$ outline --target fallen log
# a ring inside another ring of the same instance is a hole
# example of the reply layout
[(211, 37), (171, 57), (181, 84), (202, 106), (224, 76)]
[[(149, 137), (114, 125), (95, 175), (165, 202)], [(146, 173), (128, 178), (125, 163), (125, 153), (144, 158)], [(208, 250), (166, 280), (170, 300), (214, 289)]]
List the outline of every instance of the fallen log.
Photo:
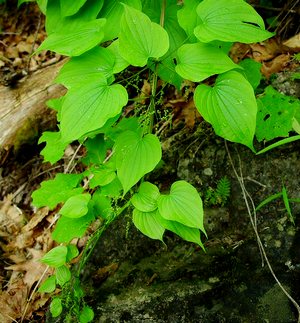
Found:
[(59, 70), (65, 62), (64, 60), (44, 68), (20, 80), (15, 87), (4, 86), (0, 86), (0, 166), (4, 157), (12, 147), (16, 150), (24, 143), (31, 142), (39, 136), (41, 132), (55, 126), (56, 112), (46, 107), (46, 101), (50, 99), (58, 97), (66, 93), (66, 89), (61, 85), (52, 83)]

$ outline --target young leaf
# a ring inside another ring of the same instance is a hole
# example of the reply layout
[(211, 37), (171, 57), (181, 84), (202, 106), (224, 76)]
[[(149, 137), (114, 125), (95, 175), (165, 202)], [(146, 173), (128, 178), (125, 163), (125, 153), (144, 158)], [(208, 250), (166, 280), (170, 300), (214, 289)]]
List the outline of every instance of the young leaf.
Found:
[(159, 221), (162, 226), (166, 229), (173, 232), (179, 236), (186, 241), (192, 242), (198, 244), (204, 251), (204, 247), (201, 241), (200, 237), (200, 233), (199, 229), (190, 227), (178, 222), (174, 221), (167, 220), (165, 219), (160, 215)]
[(160, 195), (159, 188), (158, 190), (157, 186), (148, 182), (144, 182), (140, 185), (138, 193), (134, 194), (131, 199), (133, 206), (137, 209), (142, 212), (151, 212), (156, 210), (157, 208), (157, 200)]
[(64, 265), (57, 268), (56, 269), (56, 280), (59, 285), (62, 286), (66, 283), (71, 279), (71, 273), (69, 269), (69, 268)]
[(106, 185), (101, 187), (101, 193), (105, 196), (112, 197), (110, 198), (119, 197), (120, 195), (121, 190), (122, 192), (122, 185), (118, 177), (116, 177), (112, 182)]
[(56, 163), (57, 161), (61, 159), (64, 153), (64, 151), (66, 147), (69, 143), (63, 143), (61, 140), (61, 133), (59, 132), (51, 132), (45, 131), (39, 139), (38, 143), (40, 144), (41, 143), (46, 142), (46, 146), (42, 149), (41, 154), (44, 158), (44, 160), (49, 162), (52, 164)]
[(79, 255), (79, 251), (77, 247), (73, 244), (69, 244), (68, 246), (67, 244), (67, 248), (68, 250), (66, 259), (67, 261), (68, 262), (75, 258)]
[(73, 29), (71, 29), (69, 25), (61, 28), (60, 30), (50, 34), (37, 50), (38, 52), (44, 50), (49, 50), (54, 51), (63, 55), (70, 56), (78, 56), (91, 49), (101, 42), (104, 35), (103, 32), (103, 27), (106, 21), (105, 19), (99, 19), (87, 22), (78, 21), (75, 26), (72, 24)]
[(247, 4), (244, 0), (204, 0), (197, 6), (197, 13), (200, 19), (200, 23), (194, 30), (195, 35), (201, 42), (209, 42), (213, 40), (218, 40), (230, 42), (254, 43), (264, 40), (273, 36), (273, 34), (265, 30), (264, 21), (254, 9), (251, 5)]
[(115, 59), (113, 68), (113, 72), (114, 74), (119, 73), (129, 66), (130, 64), (121, 56), (119, 48), (119, 41), (118, 39), (114, 41), (106, 48), (114, 55), (114, 57)]
[(146, 174), (152, 171), (161, 159), (162, 152), (160, 143), (158, 139), (155, 135), (149, 134), (142, 138), (140, 135), (132, 131), (127, 131), (120, 135), (116, 141), (115, 146), (117, 173), (119, 179), (123, 187), (124, 194)]
[(179, 10), (177, 14), (178, 18), (179, 25), (183, 28), (188, 36), (190, 41), (194, 42), (197, 40), (194, 34), (194, 29), (201, 21), (197, 13), (196, 9), (199, 4), (202, 0), (185, 0), (184, 3), (183, 8)]
[(73, 15), (83, 6), (86, 1), (87, 0), (75, 0), (77, 1), (71, 0), (60, 0), (61, 8), (61, 12), (62, 16), (69, 16)]
[(139, 209), (134, 209), (133, 214), (133, 222), (134, 224), (137, 228), (139, 230), (145, 235), (151, 238), (152, 239), (156, 239), (162, 241), (163, 241), (163, 235), (165, 230), (163, 226), (161, 224), (158, 219), (160, 215), (159, 215), (157, 211), (148, 212), (144, 212), (137, 210)]
[(207, 44), (198, 43), (194, 44), (186, 44), (182, 46), (178, 49), (177, 55), (178, 59), (178, 64), (175, 69), (178, 74), (185, 79), (196, 82), (200, 82), (209, 77), (213, 75), (225, 72), (235, 68), (239, 68), (223, 51), (213, 46)]
[(100, 80), (104, 77), (106, 79), (110, 78), (113, 74), (113, 69), (115, 62), (115, 58), (111, 52), (106, 48), (100, 47), (96, 47), (77, 57), (73, 57), (63, 66), (55, 80), (56, 83), (60, 83), (64, 85), (68, 88), (80, 86), (91, 79), (95, 80), (98, 76)]
[(99, 216), (104, 219), (109, 219), (111, 216), (113, 211), (111, 203), (111, 199), (103, 194), (101, 191), (102, 190), (97, 190), (93, 195), (92, 199), (93, 203), (93, 207), (95, 215), (95, 216)]
[(61, 266), (65, 264), (68, 250), (66, 246), (58, 246), (52, 249), (43, 256), (40, 261), (52, 267), (54, 267), (56, 268)]
[(41, 285), (38, 290), (38, 292), (43, 293), (51, 293), (55, 291), (56, 287), (56, 279), (55, 275), (51, 275), (53, 276), (48, 277)]
[(33, 192), (32, 197), (32, 204), (38, 207), (48, 206), (50, 209), (54, 209), (57, 204), (65, 201), (74, 195), (80, 194), (84, 190), (81, 188), (75, 188), (81, 180), (83, 176), (80, 174), (57, 174), (54, 179), (42, 182), (40, 188)]
[(53, 298), (51, 303), (50, 306), (50, 311), (52, 316), (54, 317), (58, 317), (62, 312), (62, 303), (60, 298), (56, 297), (54, 298)]
[(172, 184), (171, 189), (169, 195), (161, 195), (158, 199), (158, 206), (159, 212), (163, 218), (167, 220), (176, 221), (187, 226), (196, 228), (200, 229), (205, 232), (203, 224), (203, 210), (202, 201), (196, 189), (190, 184), (185, 181), (181, 180), (176, 182)]
[(92, 172), (93, 176), (90, 181), (90, 188), (94, 188), (97, 186), (104, 186), (110, 183), (114, 180), (116, 176), (115, 169), (105, 165), (101, 166), (97, 169), (93, 169)]
[(94, 317), (94, 313), (92, 309), (90, 307), (86, 306), (84, 306), (84, 307), (80, 313), (79, 319), (80, 323), (87, 323), (93, 321)]
[(60, 214), (66, 217), (73, 218), (79, 218), (87, 214), (88, 212), (88, 204), (91, 198), (91, 195), (87, 193), (83, 194), (79, 194), (71, 197), (65, 202), (64, 206), (60, 209)]
[(107, 121), (109, 119), (117, 115), (121, 112), (122, 107), (126, 105), (128, 98), (127, 91), (123, 86), (116, 84), (110, 86), (106, 84), (106, 81), (95, 78), (93, 82), (92, 82), (91, 78), (88, 83), (81, 86), (70, 89), (65, 98), (62, 111), (61, 126), (62, 140), (68, 142), (75, 140), (85, 135), (102, 127)]
[(122, 3), (139, 10), (141, 10), (141, 0), (108, 0), (110, 1), (105, 1), (105, 2), (101, 11), (100, 14), (101, 17), (106, 19), (107, 21), (106, 25), (104, 27), (104, 37), (103, 41), (111, 40), (118, 37), (120, 30), (120, 21), (122, 17), (124, 10)]
[(167, 32), (158, 24), (151, 22), (148, 16), (144, 14), (140, 11), (125, 5), (124, 13), (121, 22), (121, 30), (119, 36), (119, 50), (124, 59), (134, 66), (142, 66), (146, 65), (148, 60), (150, 57), (158, 59), (158, 58), (163, 56), (169, 49), (169, 38)]
[(230, 141), (241, 143), (253, 150), (253, 143), (252, 143), (256, 125), (256, 121), (257, 105), (252, 86), (241, 74), (235, 71), (230, 71), (218, 76), (214, 88), (203, 84), (197, 87), (194, 94), (194, 100), (198, 110), (205, 120), (213, 125), (216, 134)]
[(89, 138), (89, 139), (85, 141), (85, 146), (87, 150), (87, 154), (82, 160), (83, 163), (88, 164), (92, 164), (101, 165), (105, 158), (107, 149), (103, 133), (97, 135), (93, 138)]
[(240, 66), (244, 69), (243, 72), (245, 75), (247, 79), (252, 86), (254, 90), (257, 88), (260, 83), (262, 76), (261, 72), (260, 71), (262, 64), (251, 59), (245, 59), (240, 62), (239, 65)]
[[(175, 64), (174, 62), (177, 58), (177, 50), (181, 45), (185, 43), (187, 36), (183, 29), (179, 25), (177, 17), (177, 13), (180, 6), (178, 5), (176, 0), (167, 0), (164, 9), (163, 16), (164, 14), (163, 27), (167, 32), (169, 36), (169, 49), (165, 55), (161, 58), (159, 64), (153, 60), (148, 61), (148, 66), (163, 80), (174, 85), (179, 89), (183, 79), (176, 73), (175, 68)], [(147, 14), (151, 21), (159, 24), (161, 19), (162, 11), (163, 8), (161, 0), (148, 0), (143, 2), (143, 12)]]
[(81, 238), (84, 234), (89, 225), (95, 218), (93, 212), (88, 212), (85, 216), (78, 218), (70, 218), (62, 216), (59, 219), (52, 234), (52, 238), (59, 243), (66, 243), (70, 242), (73, 238)]

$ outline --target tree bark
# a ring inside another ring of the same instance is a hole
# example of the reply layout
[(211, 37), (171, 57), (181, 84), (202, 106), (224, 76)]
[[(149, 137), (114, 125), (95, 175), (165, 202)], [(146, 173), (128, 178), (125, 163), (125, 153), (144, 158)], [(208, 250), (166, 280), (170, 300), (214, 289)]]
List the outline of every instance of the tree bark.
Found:
[(53, 98), (59, 97), (65, 93), (66, 89), (61, 85), (52, 83), (59, 70), (65, 62), (65, 60), (60, 62), (42, 69), (20, 80), (15, 88), (0, 86), (0, 164), (3, 157), (11, 147), (17, 149), (24, 143), (31, 142), (33, 138), (37, 138), (40, 133), (50, 127), (55, 125), (55, 117), (56, 113), (50, 109), (46, 107), (46, 101)]

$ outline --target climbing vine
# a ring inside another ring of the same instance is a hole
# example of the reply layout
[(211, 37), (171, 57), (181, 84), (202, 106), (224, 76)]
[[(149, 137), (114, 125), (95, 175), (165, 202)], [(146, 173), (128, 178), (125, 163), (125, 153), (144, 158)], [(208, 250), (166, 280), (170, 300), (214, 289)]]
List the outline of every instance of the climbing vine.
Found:
[[(248, 70), (253, 68), (253, 62), (246, 66), (235, 64), (227, 54), (233, 42), (251, 43), (261, 41), (274, 35), (265, 29), (263, 20), (249, 4), (242, 0), (185, 0), (183, 4), (178, 4), (176, 0), (50, 0), (38, 0), (38, 4), (46, 17), (46, 29), (48, 36), (37, 51), (50, 50), (71, 57), (59, 72), (55, 82), (65, 85), (68, 91), (63, 97), (49, 101), (48, 106), (57, 111), (58, 132), (44, 132), (38, 142), (47, 144), (42, 151), (45, 160), (53, 164), (62, 158), (66, 147), (75, 140), (87, 149), (83, 161), (87, 169), (79, 174), (60, 173), (52, 180), (44, 181), (32, 195), (33, 203), (36, 207), (48, 206), (52, 210), (63, 202), (52, 237), (59, 244), (47, 253), (40, 261), (55, 269), (54, 274), (46, 279), (39, 288), (40, 292), (53, 293), (58, 285), (62, 288), (62, 294), (53, 298), (50, 308), (52, 316), (57, 317), (65, 310), (67, 322), (75, 315), (81, 323), (93, 320), (93, 310), (85, 304), (79, 276), (96, 243), (106, 228), (129, 206), (132, 210), (132, 222), (145, 236), (163, 241), (164, 231), (170, 230), (185, 240), (196, 243), (204, 249), (200, 234), (205, 235), (202, 200), (195, 187), (183, 180), (172, 183), (168, 193), (149, 181), (148, 175), (160, 165), (162, 152), (159, 136), (155, 134), (154, 127), (157, 104), (159, 79), (178, 88), (185, 79), (198, 83), (194, 95), (195, 105), (205, 120), (211, 124), (216, 134), (230, 141), (245, 145), (255, 152), (253, 141), (257, 125), (258, 103), (254, 92), (258, 82)], [(125, 117), (123, 112), (129, 101), (133, 99), (119, 76), (130, 68), (148, 72), (151, 89), (144, 111)], [(79, 255), (77, 247), (70, 242), (75, 238), (82, 237), (89, 225), (97, 219), (102, 223), (89, 240), (77, 265), (70, 270), (70, 261)], [(218, 186), (221, 195), (226, 199), (231, 188), (226, 181)], [(209, 78), (215, 81), (211, 86), (205, 81)], [(265, 103), (262, 97), (259, 102), (260, 107)]]

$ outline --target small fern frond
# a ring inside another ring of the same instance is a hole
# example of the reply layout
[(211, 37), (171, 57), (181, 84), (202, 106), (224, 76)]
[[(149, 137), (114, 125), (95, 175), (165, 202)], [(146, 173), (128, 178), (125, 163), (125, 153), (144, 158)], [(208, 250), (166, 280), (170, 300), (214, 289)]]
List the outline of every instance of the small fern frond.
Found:
[(229, 180), (225, 175), (223, 178), (221, 178), (217, 185), (216, 192), (216, 193), (220, 198), (221, 200), (225, 202), (230, 195), (231, 185), (230, 181)]

